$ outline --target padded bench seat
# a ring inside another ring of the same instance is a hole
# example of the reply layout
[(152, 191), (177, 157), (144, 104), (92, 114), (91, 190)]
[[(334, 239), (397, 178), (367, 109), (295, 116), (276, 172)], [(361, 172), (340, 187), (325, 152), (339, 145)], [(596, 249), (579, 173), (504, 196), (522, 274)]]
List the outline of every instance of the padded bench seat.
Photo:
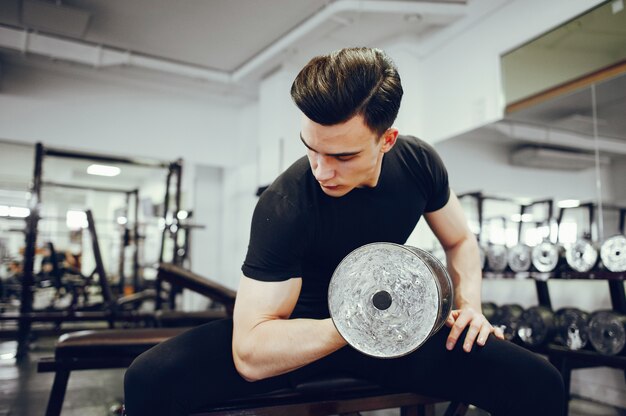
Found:
[[(284, 389), (265, 394), (246, 397), (221, 403), (193, 413), (191, 416), (245, 416), (249, 415), (278, 416), (323, 416), (339, 414), (357, 414), (357, 412), (391, 408), (401, 408), (401, 416), (434, 416), (434, 404), (444, 402), (444, 400), (407, 392), (387, 390), (363, 380), (347, 377), (333, 377), (313, 380), (301, 384), (291, 389)], [(467, 406), (457, 403), (451, 403), (446, 412), (446, 416), (460, 416), (466, 413)]]
[(155, 317), (156, 324), (160, 327), (177, 327), (181, 326), (186, 327), (193, 327), (217, 320), (226, 318), (230, 316), (226, 310), (208, 310), (188, 312), (181, 311), (161, 310), (156, 312)]
[[(362, 380), (346, 377), (335, 377), (309, 381), (290, 389), (283, 389), (266, 394), (247, 397), (220, 403), (197, 412), (192, 416), (297, 415), (325, 415), (351, 413), (369, 410), (401, 407), (403, 415), (416, 415), (425, 416), (434, 414), (433, 405), (441, 400), (411, 393), (389, 391)], [(38, 367), (38, 372), (48, 372), (52, 371), (56, 373), (45, 416), (60, 416), (70, 372), (74, 370), (116, 368), (124, 368), (130, 365), (137, 356), (158, 343), (184, 332), (187, 328), (151, 328), (146, 329), (89, 331), (82, 331), (61, 336), (57, 344), (54, 358), (40, 360)], [(455, 404), (450, 406), (446, 415), (463, 415), (457, 409), (465, 407)]]
[(145, 351), (161, 342), (188, 330), (190, 328), (149, 328), (145, 329), (88, 331), (81, 331), (62, 335), (57, 342), (54, 357), (41, 359), (38, 363), (38, 372), (56, 372), (46, 412), (47, 416), (60, 416), (70, 372), (76, 370), (122, 368), (128, 367), (136, 357)]

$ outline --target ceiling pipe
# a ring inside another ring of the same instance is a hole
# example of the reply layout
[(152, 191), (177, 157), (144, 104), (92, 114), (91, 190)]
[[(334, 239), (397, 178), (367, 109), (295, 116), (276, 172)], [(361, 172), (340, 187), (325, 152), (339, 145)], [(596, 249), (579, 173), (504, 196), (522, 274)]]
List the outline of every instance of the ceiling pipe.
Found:
[(364, 13), (380, 13), (413, 15), (418, 14), (427, 19), (434, 17), (445, 18), (451, 21), (461, 18), (465, 15), (467, 6), (462, 4), (396, 1), (364, 0), (339, 0), (327, 4), (315, 14), (294, 28), (233, 72), (232, 77), (235, 83), (253, 73), (259, 68), (289, 48), (298, 41), (302, 39), (328, 20), (334, 20), (339, 14), (351, 12)]
[[(588, 151), (595, 151), (595, 139), (591, 136), (555, 128), (546, 127), (533, 124), (506, 120), (502, 120), (487, 127), (493, 129), (510, 138), (528, 142), (535, 143), (546, 146), (556, 146)], [(597, 143), (601, 152), (626, 155), (626, 146), (622, 141), (605, 137), (597, 137)]]
[(6, 26), (0, 24), (0, 47), (16, 50), (24, 54), (31, 53), (56, 59), (79, 63), (97, 68), (103, 68), (123, 65), (167, 73), (185, 77), (226, 84), (235, 83), (255, 74), (258, 70), (329, 20), (346, 22), (350, 21), (338, 15), (345, 13), (381, 13), (414, 15), (418, 14), (426, 20), (435, 18), (450, 22), (465, 16), (467, 6), (463, 4), (375, 0), (337, 0), (327, 4), (317, 12), (232, 72), (222, 71), (173, 61), (78, 40), (61, 38)]

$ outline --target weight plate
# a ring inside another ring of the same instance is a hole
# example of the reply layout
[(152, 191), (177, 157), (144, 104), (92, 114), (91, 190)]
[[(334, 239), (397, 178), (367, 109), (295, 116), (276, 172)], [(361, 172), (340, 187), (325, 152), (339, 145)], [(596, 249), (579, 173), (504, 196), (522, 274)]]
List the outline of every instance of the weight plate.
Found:
[(603, 264), (609, 271), (616, 272), (621, 272), (626, 271), (626, 237), (622, 235), (617, 235), (605, 240), (600, 249), (600, 256)]
[(566, 260), (569, 266), (575, 271), (583, 273), (591, 270), (595, 265), (597, 261), (598, 255), (597, 251), (589, 241), (583, 239), (579, 239), (566, 249)]
[(589, 324), (589, 339), (594, 348), (600, 353), (608, 355), (615, 355), (621, 352), (626, 344), (626, 332), (625, 328), (626, 322), (626, 316), (610, 311), (599, 311), (592, 314)]
[(494, 272), (503, 272), (507, 265), (507, 250), (506, 246), (502, 245), (488, 245), (486, 256), (487, 256), (487, 263), (488, 269)]
[(434, 256), (420, 249), (389, 243), (372, 243), (356, 249), (345, 257), (335, 270), (329, 285), (328, 300), (330, 313), (337, 330), (351, 346), (367, 355), (382, 358), (392, 358), (405, 355), (417, 349), (435, 332), (443, 325), (451, 310), (453, 297), (451, 280), (444, 267)]
[(531, 251), (530, 247), (524, 244), (518, 244), (508, 250), (508, 262), (509, 266), (513, 272), (524, 272), (529, 270), (531, 265)]
[(543, 242), (533, 248), (531, 255), (533, 267), (539, 272), (546, 273), (554, 271), (558, 265), (559, 257), (559, 251), (557, 246), (549, 242)]

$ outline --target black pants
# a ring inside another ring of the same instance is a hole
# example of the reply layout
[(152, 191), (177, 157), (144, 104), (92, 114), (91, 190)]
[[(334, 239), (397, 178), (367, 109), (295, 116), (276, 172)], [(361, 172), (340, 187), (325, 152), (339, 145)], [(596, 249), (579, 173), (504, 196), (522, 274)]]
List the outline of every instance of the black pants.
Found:
[(208, 405), (247, 395), (261, 393), (291, 386), (312, 377), (325, 374), (341, 374), (366, 379), (381, 385), (397, 387), (422, 394), (473, 404), (495, 416), (562, 416), (565, 404), (563, 381), (557, 370), (544, 359), (514, 344), (491, 337), (483, 348), (475, 345), (471, 353), (462, 351), (462, 337), (453, 351), (445, 350), (445, 343), (449, 330), (446, 326), (432, 337), (419, 349), (410, 355), (395, 359), (380, 359), (372, 358), (346, 347), (314, 363), (287, 374), (252, 383), (241, 378), (234, 367), (231, 351), (232, 320), (228, 319), (200, 326), (156, 346), (138, 357), (127, 371), (125, 377), (125, 400), (128, 416), (184, 415)]

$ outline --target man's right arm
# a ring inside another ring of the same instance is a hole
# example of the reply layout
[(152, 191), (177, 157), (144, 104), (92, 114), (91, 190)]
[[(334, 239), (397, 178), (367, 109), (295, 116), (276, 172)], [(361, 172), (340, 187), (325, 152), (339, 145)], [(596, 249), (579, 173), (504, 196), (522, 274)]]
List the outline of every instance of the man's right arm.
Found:
[(234, 363), (240, 375), (248, 381), (255, 381), (289, 372), (322, 358), (343, 347), (347, 344), (336, 329), (331, 319), (316, 320), (312, 319), (289, 319), (298, 298), (301, 287), (301, 278), (294, 278), (280, 282), (264, 282), (242, 276), (237, 294), (233, 320), (234, 326), (232, 348)]

